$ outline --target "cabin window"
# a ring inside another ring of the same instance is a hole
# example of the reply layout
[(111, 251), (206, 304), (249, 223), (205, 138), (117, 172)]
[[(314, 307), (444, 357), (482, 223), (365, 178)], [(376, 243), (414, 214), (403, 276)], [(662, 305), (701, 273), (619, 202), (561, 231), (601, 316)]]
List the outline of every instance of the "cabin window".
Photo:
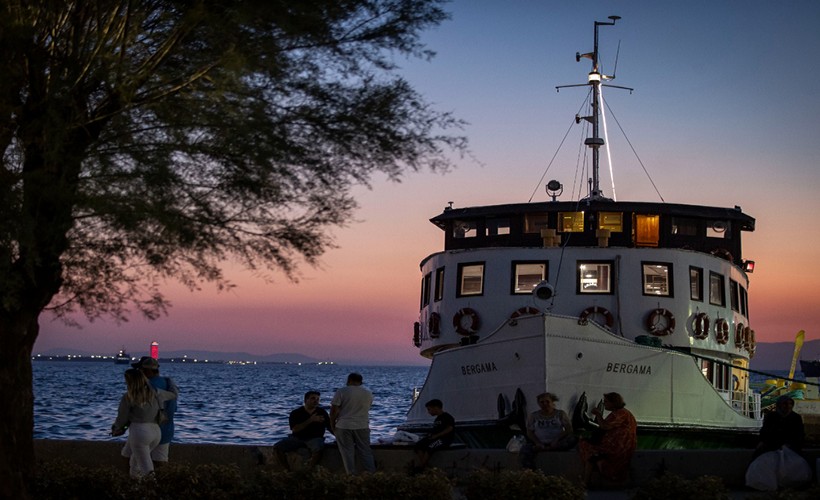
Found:
[(444, 267), (436, 269), (436, 277), (434, 291), (434, 301), (442, 301), (444, 294)]
[(716, 238), (726, 239), (730, 238), (731, 233), (730, 229), (730, 225), (728, 221), (717, 220), (715, 221), (711, 221), (707, 226), (707, 237)]
[(657, 247), (659, 242), (659, 224), (660, 216), (656, 215), (635, 215), (635, 228), (634, 232), (635, 242), (636, 246), (646, 246)]
[(423, 308), (429, 305), (430, 299), (431, 277), (431, 273), (427, 273), (422, 279), (421, 302), (420, 306)]
[(584, 211), (579, 212), (559, 212), (558, 217), (558, 232), (584, 232)]
[(704, 377), (711, 383), (713, 375), (713, 363), (711, 360), (701, 359), (701, 370)]
[(477, 236), (477, 226), (475, 221), (460, 221), (456, 220), (453, 225), (453, 237), (458, 239), (465, 238), (473, 238)]
[(703, 282), (702, 278), (704, 269), (696, 267), (689, 267), (690, 293), (690, 300), (703, 301)]
[(601, 212), (599, 215), (598, 229), (607, 229), (613, 232), (623, 232), (623, 214), (619, 212)]
[(458, 270), (458, 292), (457, 296), (474, 296), (483, 294), (484, 263), (471, 263), (469, 264), (460, 264)]
[(486, 236), (509, 235), (510, 233), (510, 220), (507, 218), (496, 218), (494, 219), (488, 219), (486, 222)]
[(577, 264), (577, 292), (583, 294), (612, 294), (611, 282), (612, 278), (612, 269), (613, 265), (612, 261), (579, 261)]
[(696, 219), (676, 217), (672, 217), (672, 235), (689, 236), (698, 236), (698, 222)]
[(538, 283), (547, 279), (548, 263), (544, 262), (512, 262), (513, 273), (512, 294), (530, 294)]
[(748, 303), (748, 298), (746, 289), (742, 286), (740, 286), (740, 295), (741, 299), (740, 303), (741, 309), (741, 314), (749, 318)]
[(714, 272), (710, 272), (709, 290), (710, 296), (709, 300), (711, 305), (725, 306), (724, 283), (724, 276)]
[(545, 229), (548, 228), (548, 215), (544, 213), (545, 214), (536, 213), (538, 214), (525, 214), (524, 223), (524, 233), (536, 233), (540, 234), (541, 229)]
[(731, 367), (720, 363), (716, 363), (710, 360), (701, 360), (701, 370), (705, 378), (718, 390), (729, 390), (731, 386)]
[(730, 280), (730, 284), (729, 295), (731, 309), (736, 312), (740, 312), (740, 306), (739, 287), (737, 282), (731, 279)]
[(648, 295), (673, 297), (672, 274), (672, 263), (660, 263), (642, 262), (643, 274), (643, 294)]

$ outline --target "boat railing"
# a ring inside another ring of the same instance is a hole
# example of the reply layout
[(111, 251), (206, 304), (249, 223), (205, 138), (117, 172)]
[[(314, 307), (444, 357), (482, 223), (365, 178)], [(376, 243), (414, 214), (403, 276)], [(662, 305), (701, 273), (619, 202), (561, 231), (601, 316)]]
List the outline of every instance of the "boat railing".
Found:
[(722, 390), (717, 390), (727, 403), (731, 405), (734, 410), (748, 417), (758, 419), (762, 418), (761, 410), (761, 396), (759, 393), (742, 391)]

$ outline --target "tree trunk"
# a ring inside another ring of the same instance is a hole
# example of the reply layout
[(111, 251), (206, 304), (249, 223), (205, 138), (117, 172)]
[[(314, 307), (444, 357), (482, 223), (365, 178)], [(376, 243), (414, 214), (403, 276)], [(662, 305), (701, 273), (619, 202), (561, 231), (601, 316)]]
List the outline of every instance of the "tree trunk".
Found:
[(34, 479), (35, 462), (33, 442), (33, 398), (31, 353), (39, 328), (36, 318), (26, 324), (3, 317), (0, 320), (0, 341), (3, 355), (0, 364), (0, 498), (26, 499), (31, 498), (30, 491)]

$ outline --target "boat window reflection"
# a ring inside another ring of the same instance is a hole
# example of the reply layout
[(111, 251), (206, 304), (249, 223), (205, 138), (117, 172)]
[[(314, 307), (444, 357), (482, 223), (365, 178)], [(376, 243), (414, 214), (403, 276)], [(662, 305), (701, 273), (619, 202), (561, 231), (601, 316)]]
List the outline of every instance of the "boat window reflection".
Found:
[(494, 218), (492, 219), (487, 219), (486, 224), (486, 236), (506, 235), (510, 234), (510, 218)]
[(545, 213), (526, 213), (524, 220), (524, 233), (540, 233), (541, 229), (545, 229), (548, 228), (548, 215)]
[(436, 269), (435, 293), (434, 296), (434, 300), (437, 302), (442, 300), (444, 295), (444, 267)]
[(458, 296), (468, 296), (483, 295), (483, 290), (484, 268), (484, 263), (471, 263), (469, 264), (460, 264), (458, 271), (458, 279), (459, 285)]
[(599, 215), (599, 220), (598, 229), (606, 229), (612, 232), (623, 232), (623, 214), (619, 212), (601, 212)]
[(536, 285), (547, 279), (547, 274), (548, 266), (547, 262), (513, 262), (513, 286), (512, 293), (517, 294), (528, 294), (532, 292)]
[(643, 295), (673, 296), (672, 289), (672, 263), (642, 263), (643, 277)]
[(702, 279), (703, 273), (703, 269), (696, 267), (690, 267), (689, 273), (690, 279), (690, 299), (697, 301), (703, 301), (703, 283)]
[(725, 306), (724, 283), (724, 276), (710, 271), (710, 295), (709, 300), (711, 305)]
[(455, 221), (453, 227), (453, 238), (473, 238), (477, 236), (477, 229), (475, 221)]
[(578, 293), (587, 294), (611, 294), (611, 270), (613, 265), (611, 261), (602, 262), (586, 261), (579, 261), (577, 267), (578, 272), (577, 277)]

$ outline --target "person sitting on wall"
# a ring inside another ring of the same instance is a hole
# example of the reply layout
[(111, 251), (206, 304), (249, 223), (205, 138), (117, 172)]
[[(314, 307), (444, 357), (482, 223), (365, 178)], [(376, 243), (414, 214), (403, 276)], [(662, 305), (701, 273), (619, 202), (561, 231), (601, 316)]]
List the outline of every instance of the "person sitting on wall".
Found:
[(280, 465), (286, 470), (290, 470), (287, 453), (295, 452), (302, 448), (308, 448), (311, 454), (308, 467), (312, 468), (321, 460), (324, 449), (324, 434), (326, 429), (330, 431), (330, 418), (326, 410), (319, 406), (320, 393), (316, 391), (307, 391), (304, 396), (304, 404), (291, 412), (289, 416), (289, 424), (292, 434), (277, 442), (273, 447)]
[(453, 442), (455, 435), (455, 419), (448, 413), (443, 410), (443, 402), (438, 399), (432, 399), (425, 404), (428, 413), (435, 418), (431, 432), (421, 439), (413, 446), (416, 454), (416, 465), (413, 472), (419, 472), (426, 467), (433, 452), (449, 447)]
[(779, 450), (783, 446), (787, 446), (797, 453), (801, 455), (805, 435), (805, 431), (802, 417), (793, 411), (795, 403), (791, 396), (783, 395), (776, 400), (776, 410), (765, 414), (760, 433), (760, 441), (754, 452), (753, 459), (766, 452)]
[(573, 448), (577, 441), (573, 433), (573, 428), (569, 417), (566, 412), (555, 407), (558, 397), (552, 393), (546, 392), (537, 396), (537, 400), (540, 410), (533, 412), (529, 415), (526, 423), (527, 443), (523, 445), (520, 451), (520, 458), (522, 467), (535, 469), (535, 461), (537, 453), (548, 451), (564, 451)]
[(604, 409), (610, 412), (605, 419), (598, 408), (591, 409), (595, 420), (599, 427), (599, 431), (595, 435), (599, 438), (594, 440), (582, 439), (579, 443), (579, 450), (584, 468), (584, 480), (588, 485), (593, 472), (599, 472), (604, 479), (616, 483), (621, 483), (628, 479), (629, 468), (632, 456), (637, 447), (637, 425), (635, 417), (625, 407), (625, 402), (620, 394), (612, 392), (605, 394), (603, 399)]

